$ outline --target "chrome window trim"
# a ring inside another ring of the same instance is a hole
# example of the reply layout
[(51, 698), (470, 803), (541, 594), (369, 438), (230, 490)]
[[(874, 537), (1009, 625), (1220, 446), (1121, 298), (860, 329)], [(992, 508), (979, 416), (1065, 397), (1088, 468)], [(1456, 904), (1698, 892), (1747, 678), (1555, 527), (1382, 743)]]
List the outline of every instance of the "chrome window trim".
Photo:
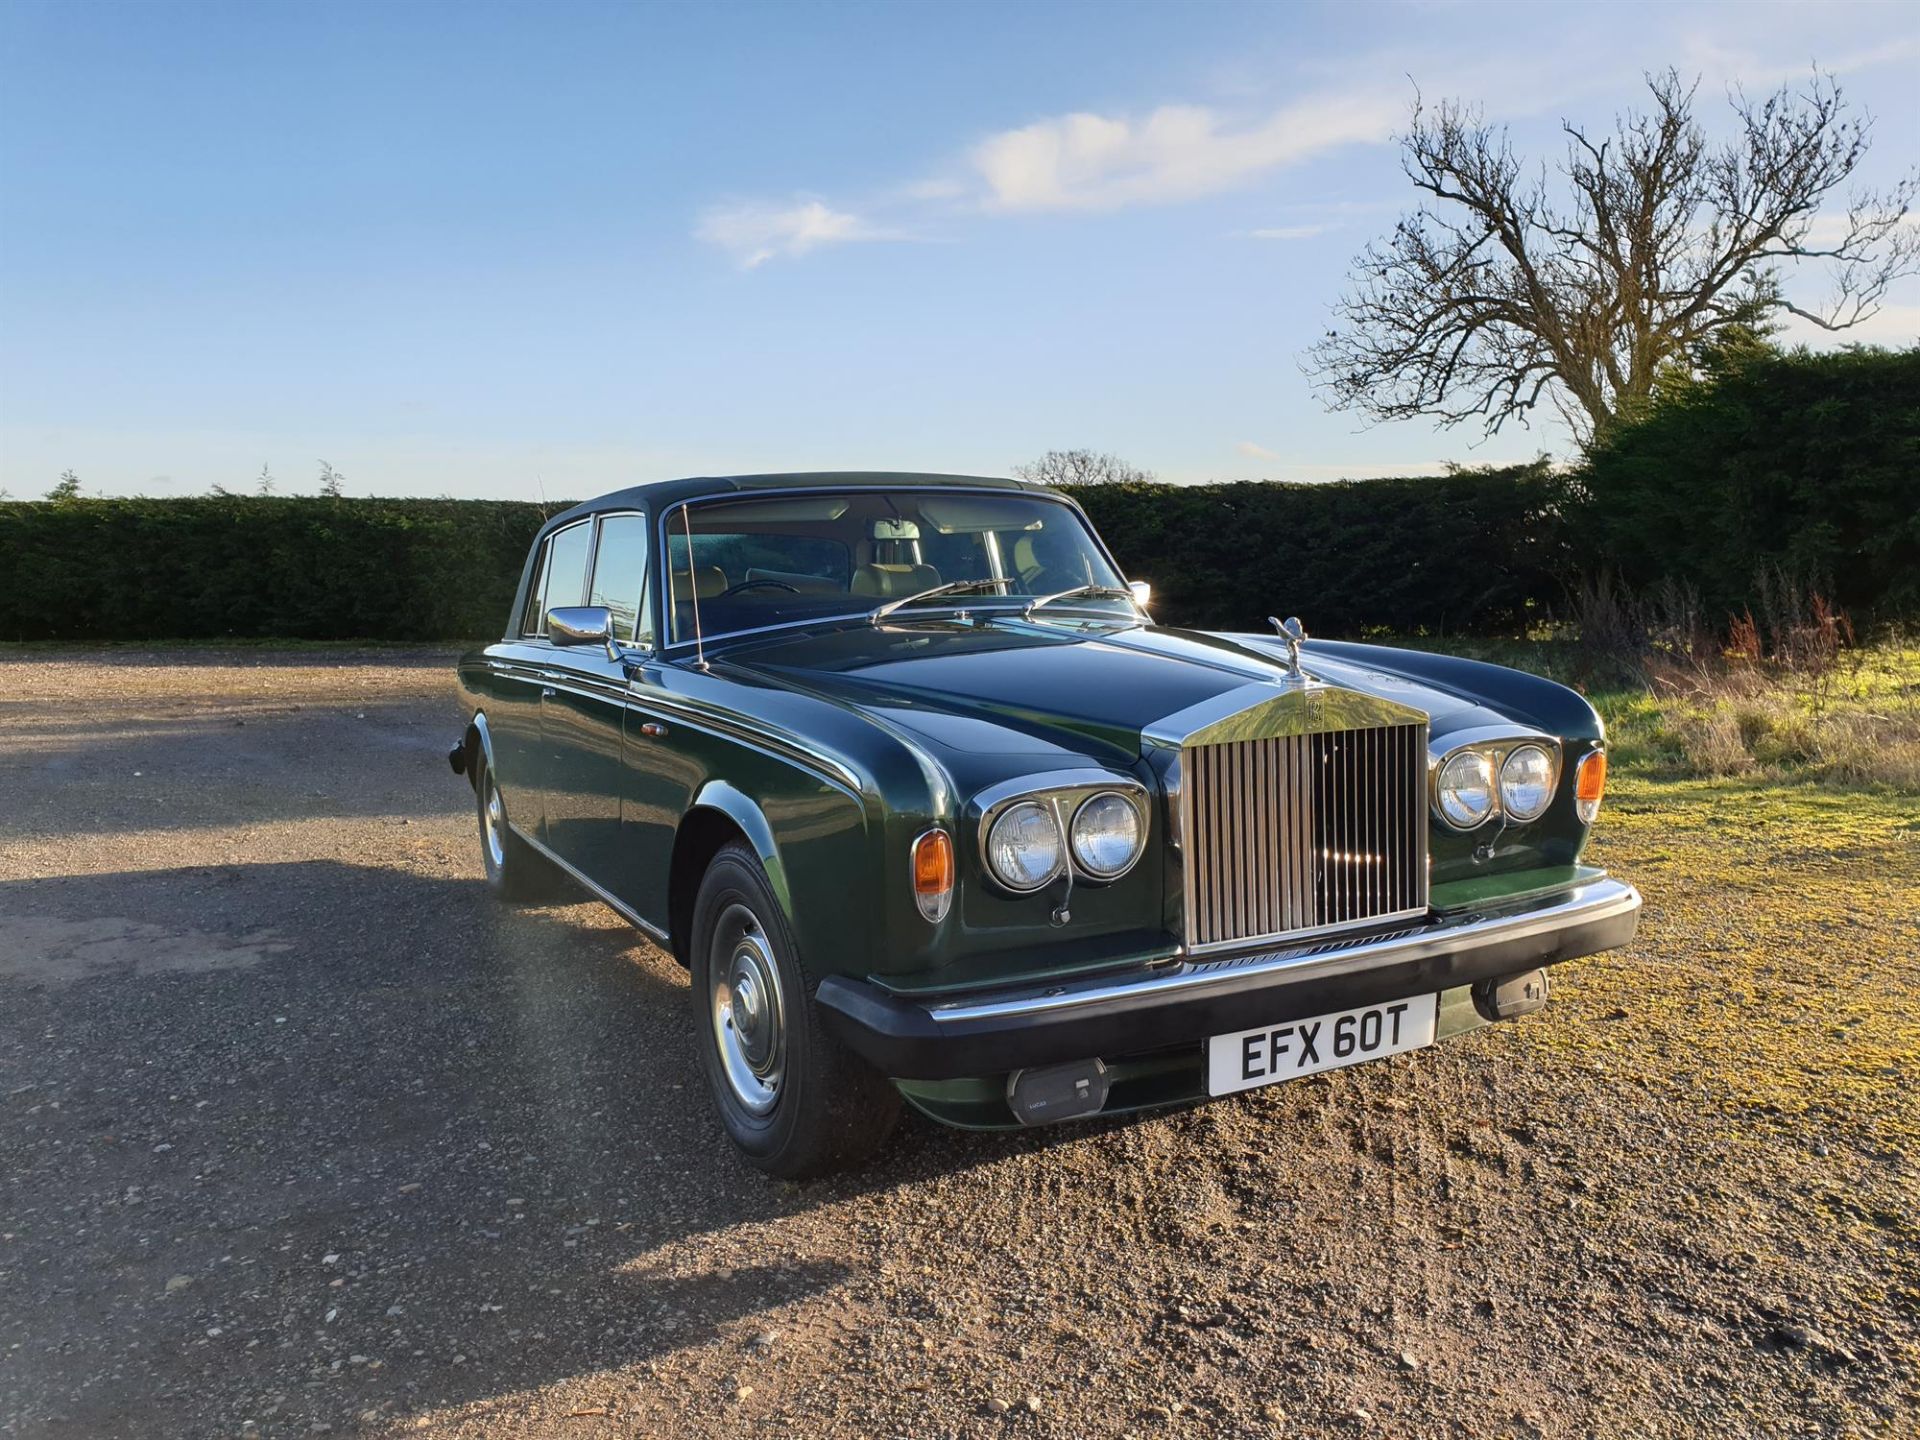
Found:
[[(540, 564), (538, 575), (541, 591), (539, 595), (539, 630), (525, 631), (526, 614), (521, 615), (521, 630), (516, 640), (550, 644), (546, 631), (547, 612), (553, 608), (566, 608), (548, 605), (544, 587), (548, 579), (547, 567), (551, 556), (551, 547), (556, 538), (584, 525), (590, 527), (588, 538), (587, 564), (583, 572), (581, 596), (572, 603), (582, 604), (591, 587), (591, 577), (596, 557), (598, 511), (556, 528), (540, 539)], [(534, 598), (530, 593), (529, 598), (530, 605)]]
[[(583, 603), (590, 601), (594, 591), (594, 582), (598, 575), (601, 537), (604, 520), (636, 515), (644, 523), (648, 517), (646, 509), (629, 507), (595, 512), (589, 517), (595, 528), (590, 543), (589, 565)], [(642, 579), (635, 622), (637, 636), (641, 619), (646, 615), (655, 559), (649, 531), (646, 561), (646, 574)], [(622, 655), (648, 656), (657, 652), (656, 644), (640, 644), (637, 639), (633, 642), (614, 642)]]
[[(1560, 738), (1542, 731), (1504, 726), (1488, 726), (1453, 732), (1429, 740), (1428, 789), (1430, 812), (1450, 833), (1471, 834), (1497, 819), (1507, 822), (1499, 779), (1507, 757), (1520, 746), (1532, 744), (1546, 751), (1551, 763), (1548, 809), (1564, 775), (1564, 747)], [(1471, 826), (1456, 826), (1439, 805), (1438, 778), (1446, 762), (1464, 750), (1475, 750), (1488, 756), (1493, 768), (1492, 806), (1487, 816)], [(1534, 824), (1545, 815), (1546, 810), (1526, 820), (1513, 819), (1513, 825)]]
[[(1125, 574), (1096, 528), (1080, 506), (1068, 498), (1039, 488), (948, 485), (897, 485), (836, 486), (828, 485), (731, 491), (682, 499), (662, 508), (656, 519), (659, 563), (656, 593), (662, 597), (657, 650), (662, 656), (681, 649), (695, 649), (696, 641), (666, 638), (671, 622), (671, 580), (665, 560), (670, 553), (666, 541), (669, 516), (691, 507), (813, 495), (910, 494), (962, 494), (1003, 498), (1022, 497), (1059, 506), (1074, 515), (1115, 574), (1125, 580)], [(846, 614), (824, 615), (801, 620), (702, 635), (701, 641), (707, 643), (791, 629), (867, 619), (873, 607), (867, 606)], [(960, 597), (972, 602), (962, 608), (977, 609), (980, 597)]]

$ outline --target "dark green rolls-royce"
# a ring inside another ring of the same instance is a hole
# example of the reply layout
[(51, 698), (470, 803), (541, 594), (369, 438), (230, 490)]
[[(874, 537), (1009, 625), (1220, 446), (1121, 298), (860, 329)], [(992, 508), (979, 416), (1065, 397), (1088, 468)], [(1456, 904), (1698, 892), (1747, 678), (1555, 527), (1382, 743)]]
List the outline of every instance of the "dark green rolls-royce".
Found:
[(1453, 657), (1306, 639), (1298, 620), (1275, 621), (1274, 634), (1215, 634), (1160, 627), (1070, 497), (1004, 478), (826, 472), (689, 479), (639, 486), (569, 509), (536, 537), (503, 639), (459, 662), (469, 721), (449, 760), (474, 786), (487, 883), (514, 900), (581, 885), (668, 949), (689, 969), (699, 1053), (723, 1127), (752, 1163), (785, 1177), (815, 1174), (856, 1161), (884, 1141), (905, 1100), (942, 1122), (978, 1128), (1033, 1124), (1211, 1097), (1409, 1050), (1546, 1003), (1545, 965), (1627, 943), (1638, 921), (1638, 893), (1580, 859), (1601, 801), (1606, 761), (1600, 718), (1576, 692), (1527, 674)]

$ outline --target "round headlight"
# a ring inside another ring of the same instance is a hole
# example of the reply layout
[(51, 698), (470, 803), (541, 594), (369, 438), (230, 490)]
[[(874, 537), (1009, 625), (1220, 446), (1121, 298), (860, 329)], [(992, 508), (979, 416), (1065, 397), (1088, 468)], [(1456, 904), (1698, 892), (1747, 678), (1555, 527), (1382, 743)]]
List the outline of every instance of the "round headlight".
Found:
[(1502, 767), (1500, 783), (1502, 808), (1510, 819), (1521, 822), (1534, 820), (1544, 813), (1552, 798), (1553, 767), (1551, 758), (1544, 749), (1535, 745), (1523, 745), (1510, 752)]
[(1484, 822), (1491, 814), (1494, 803), (1494, 783), (1493, 766), (1489, 757), (1480, 752), (1468, 750), (1454, 755), (1441, 767), (1436, 786), (1436, 796), (1439, 809), (1448, 823), (1459, 829), (1470, 829)]
[(1052, 808), (1028, 800), (1012, 806), (994, 822), (988, 835), (987, 862), (995, 877), (1010, 889), (1027, 891), (1039, 888), (1059, 872), (1063, 858), (1063, 839)]
[(1089, 875), (1109, 879), (1126, 870), (1138, 855), (1143, 839), (1139, 811), (1124, 796), (1110, 791), (1096, 794), (1082, 803), (1071, 823), (1071, 845), (1075, 860)]

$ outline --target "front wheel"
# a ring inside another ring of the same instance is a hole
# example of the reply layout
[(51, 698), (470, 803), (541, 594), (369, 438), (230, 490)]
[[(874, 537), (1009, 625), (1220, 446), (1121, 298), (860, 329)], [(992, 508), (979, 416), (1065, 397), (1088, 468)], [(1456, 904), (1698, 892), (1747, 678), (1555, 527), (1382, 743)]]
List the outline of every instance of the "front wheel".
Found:
[(824, 1030), (781, 914), (756, 856), (742, 844), (722, 848), (709, 867), (696, 901), (691, 934), (692, 992), (702, 1065), (724, 1128), (751, 1165), (782, 1178), (803, 1179), (850, 1167), (872, 1154), (893, 1130), (903, 1104), (895, 1087)]

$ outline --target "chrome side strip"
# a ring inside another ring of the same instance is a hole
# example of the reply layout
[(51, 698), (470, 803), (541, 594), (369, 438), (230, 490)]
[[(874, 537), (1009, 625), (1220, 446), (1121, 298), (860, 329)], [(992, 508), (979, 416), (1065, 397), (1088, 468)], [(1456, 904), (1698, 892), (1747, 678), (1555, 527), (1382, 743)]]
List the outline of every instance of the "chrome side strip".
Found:
[[(658, 712), (720, 737), (746, 743), (824, 774), (858, 796), (861, 790), (860, 778), (849, 768), (837, 760), (801, 746), (783, 735), (739, 722), (734, 716), (722, 717), (681, 700), (656, 694), (653, 690), (639, 691), (569, 671), (536, 672), (540, 683), (568, 693), (645, 713)], [(510, 678), (529, 679), (525, 674)]]
[(1243, 988), (1249, 980), (1265, 977), (1289, 981), (1327, 978), (1389, 964), (1420, 961), (1478, 945), (1543, 937), (1565, 928), (1631, 915), (1640, 908), (1641, 898), (1633, 886), (1604, 877), (1575, 887), (1550, 903), (1503, 915), (1475, 914), (1369, 938), (1293, 947), (1207, 961), (1190, 961), (1124, 981), (1108, 979), (1034, 989), (971, 1003), (960, 1001), (928, 1007), (932, 1020), (951, 1023), (1041, 1015), (1118, 1002), (1153, 1003), (1194, 998)]
[(666, 931), (650, 922), (539, 841), (509, 821), (508, 828), (522, 841), (634, 926), (658, 943), (666, 946), (671, 941)]

